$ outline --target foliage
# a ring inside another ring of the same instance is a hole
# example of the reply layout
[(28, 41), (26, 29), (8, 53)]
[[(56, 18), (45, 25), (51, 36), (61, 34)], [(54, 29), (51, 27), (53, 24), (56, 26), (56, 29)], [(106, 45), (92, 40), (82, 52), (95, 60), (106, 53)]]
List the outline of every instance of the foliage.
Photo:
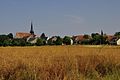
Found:
[(67, 45), (70, 45), (71, 43), (71, 38), (69, 36), (65, 36), (63, 39), (63, 43)]
[(7, 35), (0, 35), (0, 46), (11, 46), (12, 45), (11, 41), (13, 40), (10, 40), (14, 37), (12, 37), (12, 33), (11, 33)]
[(10, 32), (7, 36), (11, 39), (13, 39), (13, 34), (11, 33)]
[(90, 40), (88, 39), (84, 39), (86, 40), (81, 41), (81, 44), (85, 45), (89, 45), (90, 44)]
[(25, 39), (13, 39), (12, 41), (12, 45), (15, 46), (26, 46), (26, 42)]
[(48, 42), (48, 45), (62, 45), (63, 41), (62, 43), (62, 38), (59, 37), (61, 36), (55, 36), (51, 37), (47, 42)]
[(0, 35), (0, 41), (3, 42), (4, 40), (8, 40), (10, 38), (6, 35)]
[(75, 39), (75, 36), (71, 37), (67, 36), (64, 36), (64, 38), (62, 38), (59, 36), (52, 36), (48, 41), (47, 38), (49, 37), (46, 37), (45, 33), (42, 33), (40, 37), (39, 37), (40, 39), (36, 42), (38, 43), (33, 44), (29, 42), (28, 42), (26, 38), (20, 39), (18, 39), (14, 38), (12, 33), (10, 33), (7, 35), (0, 35), (0, 46), (33, 46), (38, 45), (36, 46), (45, 45), (63, 45), (61, 44), (70, 45), (71, 43), (71, 39), (72, 39), (74, 44), (90, 45), (104, 45), (109, 44), (113, 45), (111, 44), (117, 45), (116, 41), (117, 41), (118, 38), (120, 38), (120, 32), (116, 32), (114, 35), (114, 37), (115, 39), (111, 41), (108, 41), (107, 38), (107, 33), (106, 35), (102, 33), (104, 32), (101, 30), (101, 34), (97, 33), (92, 33), (91, 36), (87, 34), (83, 34), (85, 35), (81, 38), (84, 38), (80, 40), (79, 38), (77, 39)]
[(39, 46), (44, 45), (44, 40), (40, 38), (38, 38), (37, 41), (36, 45)]
[(4, 40), (3, 42), (3, 46), (12, 46), (12, 40)]
[(40, 37), (40, 38), (45, 39), (46, 38), (45, 33), (42, 33)]
[(115, 32), (114, 36), (116, 36), (120, 38), (120, 32)]
[(106, 44), (107, 44), (106, 37), (106, 36), (98, 34), (99, 33), (93, 33), (91, 34), (92, 38), (91, 43), (95, 45)]
[(62, 45), (62, 40), (59, 35), (58, 37), (57, 35), (57, 40), (55, 42), (56, 45)]
[(49, 38), (45, 36), (45, 33), (42, 33), (40, 37), (43, 41), (44, 45), (48, 44), (45, 42), (47, 42), (47, 38)]

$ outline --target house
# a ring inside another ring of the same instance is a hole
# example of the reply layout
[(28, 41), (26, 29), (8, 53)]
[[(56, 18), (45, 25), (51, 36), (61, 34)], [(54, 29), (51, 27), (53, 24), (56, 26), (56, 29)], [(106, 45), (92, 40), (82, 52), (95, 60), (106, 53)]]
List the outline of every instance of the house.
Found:
[(82, 41), (91, 39), (92, 38), (88, 35), (76, 35), (78, 36), (74, 36), (72, 37), (74, 45), (75, 44), (81, 44), (82, 42)]
[(120, 45), (120, 39), (117, 40), (117, 45)]
[(54, 45), (56, 43), (53, 43), (57, 40), (57, 36), (52, 36), (51, 38), (47, 38), (46, 44), (47, 43), (49, 45)]
[(70, 39), (70, 45), (73, 45), (73, 41), (74, 40)]
[(106, 37), (107, 42), (111, 45), (116, 45), (117, 43), (117, 37), (113, 35), (107, 35), (107, 39)]
[(37, 37), (33, 35), (32, 35), (28, 37), (26, 41), (27, 42), (28, 42), (32, 44), (38, 43), (37, 42), (38, 37)]
[(83, 39), (84, 41), (84, 35), (76, 35), (78, 36), (73, 36), (72, 38), (74, 42), (74, 44), (80, 44)]
[(108, 37), (106, 39), (109, 41), (113, 40), (115, 37), (114, 35), (105, 35)]
[(51, 38), (47, 39), (49, 41), (50, 39), (51, 42), (55, 42), (57, 40), (57, 36), (52, 36)]

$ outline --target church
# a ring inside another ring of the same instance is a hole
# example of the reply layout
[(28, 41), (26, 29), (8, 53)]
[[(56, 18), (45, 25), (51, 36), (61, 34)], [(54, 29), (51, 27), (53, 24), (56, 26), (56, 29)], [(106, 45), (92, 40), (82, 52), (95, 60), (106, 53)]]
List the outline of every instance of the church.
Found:
[(31, 36), (31, 37), (35, 37), (37, 35), (34, 34), (33, 25), (31, 21), (31, 28), (29, 33), (23, 32), (17, 32), (15, 38), (27, 38)]

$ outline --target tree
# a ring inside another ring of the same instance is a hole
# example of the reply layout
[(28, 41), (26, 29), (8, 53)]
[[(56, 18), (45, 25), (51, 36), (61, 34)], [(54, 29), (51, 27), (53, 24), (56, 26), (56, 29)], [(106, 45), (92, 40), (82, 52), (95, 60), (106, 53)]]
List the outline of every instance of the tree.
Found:
[(70, 45), (71, 43), (71, 38), (69, 36), (65, 36), (63, 39), (63, 43), (67, 45)]
[(3, 42), (4, 40), (8, 40), (10, 38), (6, 35), (0, 35), (0, 41)]
[(40, 37), (43, 41), (44, 45), (48, 44), (46, 42), (48, 37), (45, 36), (45, 33), (42, 33)]
[(98, 35), (101, 35), (98, 33), (93, 33), (92, 32), (91, 37), (94, 38)]
[(106, 38), (107, 37), (103, 35), (103, 32), (101, 32), (101, 35), (97, 33), (93, 33), (91, 34), (92, 38), (92, 40), (90, 42), (95, 45), (106, 44), (107, 44)]
[(62, 45), (62, 40), (59, 35), (58, 37), (57, 35), (57, 40), (55, 42), (56, 45)]
[(92, 44), (97, 45), (99, 45), (101, 42), (101, 35), (97, 33), (93, 33), (91, 34), (92, 38), (92, 41), (91, 39)]
[(39, 46), (44, 45), (44, 40), (40, 38), (38, 38), (37, 41), (36, 45)]
[(12, 46), (12, 40), (4, 40), (3, 42), (3, 46)]
[(10, 32), (7, 36), (11, 39), (13, 39), (13, 34), (11, 33)]
[(40, 37), (41, 38), (43, 39), (46, 38), (45, 33), (42, 33)]
[(12, 41), (12, 45), (15, 46), (26, 46), (26, 42), (25, 39), (13, 39)]
[(86, 39), (82, 41), (81, 40), (81, 44), (86, 45), (90, 44), (90, 40)]
[(114, 36), (118, 37), (119, 39), (120, 37), (120, 32), (115, 32)]
[(0, 35), (0, 46), (3, 46), (3, 44), (5, 40), (9, 40), (9, 37), (6, 35)]
[(3, 42), (0, 41), (0, 46), (3, 46)]

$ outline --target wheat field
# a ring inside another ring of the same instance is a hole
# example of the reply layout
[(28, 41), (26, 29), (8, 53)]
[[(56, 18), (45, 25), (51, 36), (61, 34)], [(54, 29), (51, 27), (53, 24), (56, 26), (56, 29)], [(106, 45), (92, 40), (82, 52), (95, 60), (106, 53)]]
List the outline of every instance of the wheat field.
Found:
[(120, 47), (118, 46), (79, 46), (75, 45), (77, 46), (51, 46), (31, 47), (0, 47), (0, 80), (120, 80)]

